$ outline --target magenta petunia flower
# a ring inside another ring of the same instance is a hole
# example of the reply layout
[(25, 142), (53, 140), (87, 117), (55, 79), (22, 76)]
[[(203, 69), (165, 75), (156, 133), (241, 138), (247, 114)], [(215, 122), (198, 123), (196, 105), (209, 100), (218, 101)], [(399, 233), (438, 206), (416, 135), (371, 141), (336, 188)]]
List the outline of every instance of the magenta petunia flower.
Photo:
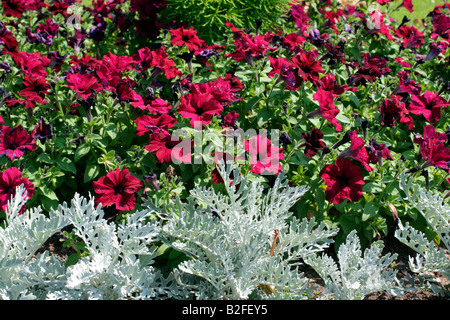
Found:
[(337, 121), (336, 116), (340, 111), (336, 106), (334, 102), (334, 97), (332, 91), (325, 90), (321, 87), (319, 87), (313, 97), (314, 100), (319, 102), (319, 109), (312, 112), (307, 116), (309, 117), (319, 115), (323, 117), (333, 125), (334, 125), (337, 131), (342, 131), (342, 125)]
[(439, 93), (435, 93), (431, 91), (426, 90), (422, 95), (411, 95), (411, 102), (407, 107), (410, 112), (417, 115), (422, 115), (428, 122), (435, 123), (439, 121), (441, 117), (441, 107), (447, 107), (450, 103), (441, 97)]
[(363, 167), (369, 172), (373, 171), (373, 168), (369, 164), (369, 159), (370, 161), (369, 155), (364, 145), (365, 144), (364, 140), (357, 135), (357, 130), (350, 131), (350, 137), (351, 145), (349, 149), (341, 153), (338, 157), (350, 158), (354, 159), (360, 162)]
[(98, 83), (98, 79), (92, 74), (88, 73), (81, 74), (77, 73), (69, 73), (67, 77), (67, 81), (68, 83), (67, 87), (72, 89), (76, 91), (78, 96), (85, 100), (88, 98), (93, 96), (92, 90), (98, 93), (103, 91), (103, 87)]
[(320, 176), (324, 181), (327, 186), (326, 191), (325, 189), (326, 200), (334, 204), (338, 204), (343, 202), (346, 199), (352, 202), (359, 201), (362, 197), (362, 186), (365, 184), (362, 176), (362, 170), (359, 166), (354, 164), (351, 160), (339, 157), (336, 160), (335, 164), (327, 164), (320, 172)]
[(373, 164), (380, 164), (382, 158), (383, 159), (393, 160), (389, 150), (384, 143), (382, 144), (375, 142), (373, 138), (371, 140), (370, 138), (369, 146), (365, 147), (369, 155), (369, 162)]
[(23, 155), (25, 150), (32, 151), (36, 148), (36, 144), (34, 140), (20, 124), (14, 128), (11, 128), (7, 126), (2, 126), (0, 129), (0, 156), (5, 156), (11, 161), (15, 159), (19, 158)]
[[(16, 195), (16, 187), (23, 185), (26, 190), (27, 195), (26, 198), (29, 199), (33, 196), (34, 192), (34, 186), (27, 178), (22, 176), (22, 172), (18, 169), (14, 167), (11, 167), (0, 173), (0, 206), (3, 211), (8, 212), (8, 201), (11, 201), (11, 197)], [(19, 212), (22, 213), (27, 208), (24, 205)]]
[[(173, 160), (178, 161), (182, 163), (190, 163), (192, 155), (191, 154), (191, 143), (188, 147), (183, 140), (179, 140), (175, 139), (169, 134), (165, 134), (162, 132), (158, 133), (154, 133), (150, 135), (150, 139), (148, 144), (144, 146), (147, 151), (154, 154), (160, 163), (167, 163)], [(189, 141), (186, 142), (189, 144)]]
[(401, 38), (403, 45), (406, 49), (411, 48), (416, 48), (424, 45), (424, 40), (423, 33), (419, 31), (416, 27), (412, 26), (406, 26), (404, 25), (399, 28), (396, 29), (394, 33), (397, 37)]
[(319, 150), (323, 150), (326, 146), (324, 142), (322, 140), (324, 136), (322, 131), (316, 128), (313, 128), (310, 133), (304, 131), (301, 135), (305, 142), (305, 148), (304, 153), (307, 158), (311, 158), (315, 155), (316, 155)]
[(167, 130), (173, 127), (176, 122), (176, 119), (169, 115), (165, 114), (157, 115), (151, 116), (147, 115), (143, 115), (137, 118), (134, 122), (137, 123), (137, 135), (140, 136), (147, 135), (145, 134), (159, 133), (161, 132), (165, 134), (169, 134)]
[(178, 113), (184, 118), (189, 118), (191, 126), (195, 127), (197, 121), (203, 125), (209, 124), (211, 120), (213, 115), (219, 115), (222, 113), (223, 109), (222, 105), (217, 101), (211, 93), (203, 93), (193, 92), (181, 97), (180, 105), (178, 109)]
[(143, 183), (137, 178), (131, 175), (128, 169), (125, 168), (121, 170), (117, 169), (100, 178), (99, 180), (93, 182), (94, 191), (98, 194), (95, 199), (95, 205), (101, 204), (106, 207), (113, 205), (115, 206), (117, 210), (128, 211), (135, 209), (137, 191), (143, 187)]
[(445, 133), (436, 132), (433, 125), (425, 125), (423, 131), (423, 136), (414, 135), (414, 142), (419, 144), (422, 158), (429, 164), (442, 169), (449, 170), (450, 153), (450, 149), (443, 144), (447, 141), (447, 137)]
[(273, 145), (271, 140), (264, 135), (256, 135), (247, 140), (243, 141), (244, 146), (245, 150), (249, 153), (250, 157), (251, 171), (256, 174), (261, 174), (265, 175), (269, 174), (273, 174), (277, 175), (281, 172), (282, 168), (280, 160), (284, 159), (283, 149)]
[(318, 56), (318, 52), (314, 50), (303, 52), (298, 54), (291, 59), (292, 66), (298, 68), (298, 75), (305, 81), (309, 81), (316, 85), (319, 83), (319, 73), (323, 73), (325, 72), (322, 67), (320, 60), (316, 60)]
[(42, 77), (38, 77), (30, 75), (25, 75), (23, 82), (24, 88), (17, 94), (20, 96), (26, 98), (28, 102), (31, 102), (41, 104), (46, 104), (45, 97), (48, 93), (50, 88), (50, 84), (46, 80), (46, 79)]
[(197, 36), (197, 31), (191, 26), (188, 30), (183, 27), (176, 29), (168, 30), (171, 35), (171, 44), (176, 45), (182, 47), (184, 44), (191, 51), (198, 49), (206, 43)]
[(408, 129), (410, 130), (414, 128), (413, 120), (411, 116), (407, 116), (408, 111), (406, 107), (405, 103), (401, 102), (402, 97), (398, 96), (390, 95), (390, 98), (385, 99), (380, 106), (379, 110), (381, 117), (381, 125), (394, 126), (397, 120), (408, 125)]

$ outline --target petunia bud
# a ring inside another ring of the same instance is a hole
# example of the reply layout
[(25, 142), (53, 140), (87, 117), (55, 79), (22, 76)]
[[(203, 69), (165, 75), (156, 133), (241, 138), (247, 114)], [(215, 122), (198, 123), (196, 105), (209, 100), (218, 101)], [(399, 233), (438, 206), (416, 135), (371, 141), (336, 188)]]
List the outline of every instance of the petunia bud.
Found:
[(145, 181), (149, 183), (155, 190), (160, 190), (160, 188), (157, 182), (157, 175), (155, 173), (151, 173), (147, 175), (146, 175), (143, 177)]

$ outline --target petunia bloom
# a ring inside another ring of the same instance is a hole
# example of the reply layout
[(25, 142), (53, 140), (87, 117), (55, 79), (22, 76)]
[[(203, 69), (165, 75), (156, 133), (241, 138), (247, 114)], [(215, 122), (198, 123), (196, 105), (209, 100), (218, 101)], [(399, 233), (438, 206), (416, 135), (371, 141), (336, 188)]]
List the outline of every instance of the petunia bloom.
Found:
[(313, 99), (319, 102), (319, 109), (312, 112), (307, 115), (308, 118), (313, 116), (320, 115), (328, 121), (333, 125), (334, 125), (337, 131), (342, 131), (342, 125), (337, 121), (336, 116), (340, 111), (336, 106), (334, 102), (334, 97), (332, 91), (325, 90), (321, 87), (319, 87), (316, 92), (313, 96)]
[(450, 153), (450, 149), (443, 144), (447, 141), (447, 137), (445, 133), (436, 132), (433, 125), (425, 125), (423, 131), (423, 136), (414, 135), (414, 142), (419, 144), (422, 158), (426, 161), (426, 165), (432, 165), (438, 168), (449, 170)]
[(422, 95), (411, 95), (411, 102), (407, 107), (410, 112), (417, 115), (422, 115), (428, 122), (435, 123), (439, 121), (441, 117), (441, 107), (447, 107), (450, 103), (441, 97), (439, 93), (435, 93), (431, 91), (426, 90)]
[(362, 169), (347, 158), (336, 158), (335, 164), (327, 164), (320, 172), (320, 176), (324, 181), (327, 186), (325, 192), (326, 200), (334, 204), (340, 204), (346, 199), (352, 202), (359, 201), (362, 197), (362, 189), (364, 182), (362, 175)]
[(71, 73), (67, 75), (67, 80), (68, 84), (67, 87), (72, 89), (76, 91), (78, 96), (85, 100), (89, 97), (93, 96), (93, 91), (98, 93), (103, 91), (103, 87), (98, 83), (98, 79), (92, 74), (88, 73), (81, 74), (77, 73), (73, 74)]
[(188, 30), (183, 27), (176, 29), (168, 30), (172, 37), (171, 42), (172, 45), (176, 45), (182, 47), (184, 44), (191, 52), (202, 47), (205, 42), (197, 36), (197, 31), (193, 29), (192, 25)]
[(219, 115), (222, 113), (223, 109), (222, 105), (215, 99), (211, 93), (202, 93), (195, 92), (184, 95), (181, 99), (180, 105), (178, 109), (178, 113), (184, 118), (189, 118), (191, 126), (195, 127), (197, 121), (203, 125), (209, 124), (211, 120), (213, 115)]
[[(8, 212), (8, 201), (11, 201), (11, 197), (16, 195), (16, 187), (23, 185), (26, 191), (26, 199), (30, 199), (34, 193), (34, 185), (27, 178), (22, 176), (22, 172), (15, 167), (11, 167), (0, 173), (0, 202), (1, 210)], [(22, 213), (26, 208), (26, 204), (21, 208), (20, 213)]]
[[(184, 141), (180, 141), (171, 135), (161, 132), (157, 133), (154, 133), (150, 135), (149, 143), (143, 147), (150, 153), (154, 153), (159, 163), (167, 163), (173, 160), (177, 162), (186, 163), (190, 163), (192, 156), (191, 151), (190, 144), (188, 140)], [(187, 142), (189, 146), (186, 145)]]
[(271, 140), (264, 135), (256, 135), (247, 140), (243, 141), (244, 146), (245, 150), (249, 153), (250, 157), (251, 171), (256, 174), (267, 175), (273, 174), (277, 175), (281, 172), (282, 168), (280, 160), (284, 159), (283, 149), (273, 145)]
[(42, 116), (41, 115), (39, 122), (39, 123), (33, 130), (31, 134), (32, 138), (36, 140), (40, 140), (41, 143), (46, 143), (44, 142), (48, 139), (52, 139), (53, 135), (53, 125), (51, 124), (47, 124)]
[(391, 126), (391, 127), (395, 125), (397, 120), (408, 125), (408, 129), (410, 130), (414, 128), (413, 120), (411, 116), (407, 116), (408, 111), (406, 107), (405, 103), (401, 102), (402, 97), (398, 96), (390, 95), (390, 98), (385, 99), (380, 106), (379, 110), (381, 117), (381, 124), (384, 125)]
[(373, 138), (371, 140), (370, 138), (369, 146), (365, 147), (369, 155), (369, 162), (373, 164), (381, 164), (382, 159), (394, 160), (393, 159), (389, 150), (384, 143), (379, 143), (375, 142)]
[(130, 171), (126, 168), (120, 170), (120, 168), (110, 172), (105, 176), (102, 177), (98, 180), (93, 182), (94, 191), (98, 194), (95, 199), (95, 205), (101, 204), (106, 207), (114, 205), (117, 210), (128, 211), (135, 209), (136, 199), (136, 192), (143, 187), (143, 183), (138, 178), (131, 176)]
[(151, 116), (147, 115), (143, 115), (137, 118), (134, 122), (137, 123), (137, 130), (136, 134), (139, 136), (142, 136), (146, 134), (158, 133), (161, 132), (165, 134), (169, 134), (167, 130), (173, 127), (176, 122), (176, 119), (169, 115), (165, 114), (155, 115)]
[(15, 159), (19, 158), (23, 155), (25, 150), (32, 151), (36, 148), (36, 144), (34, 140), (20, 124), (14, 128), (11, 128), (7, 126), (2, 126), (0, 130), (0, 156), (5, 156), (11, 161)]
[(307, 158), (311, 158), (315, 155), (317, 154), (318, 150), (322, 150), (326, 147), (325, 143), (321, 140), (324, 136), (322, 131), (316, 128), (313, 128), (310, 133), (304, 132), (301, 135), (305, 142), (305, 148), (304, 153)]
[(356, 160), (360, 162), (363, 167), (369, 172), (373, 171), (373, 168), (369, 164), (369, 155), (364, 145), (365, 144), (364, 140), (357, 135), (357, 130), (350, 131), (350, 140), (351, 144), (350, 148), (342, 152), (339, 157), (351, 158)]
[(317, 85), (319, 82), (319, 73), (323, 73), (325, 72), (322, 67), (320, 61), (316, 59), (318, 55), (318, 51), (312, 50), (311, 51), (303, 52), (298, 54), (291, 59), (292, 66), (298, 68), (298, 75), (305, 81), (309, 81), (312, 83)]

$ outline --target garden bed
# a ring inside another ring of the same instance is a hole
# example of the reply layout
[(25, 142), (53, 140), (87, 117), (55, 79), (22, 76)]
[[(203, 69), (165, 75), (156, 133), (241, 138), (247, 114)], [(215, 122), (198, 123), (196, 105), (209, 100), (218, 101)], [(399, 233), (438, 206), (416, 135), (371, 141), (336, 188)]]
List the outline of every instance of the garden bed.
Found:
[[(450, 2), (427, 6), (410, 1), (291, 1), (287, 0), (233, 1), (122, 0), (74, 1), (2, 0), (0, 23), (0, 222), (4, 229), (17, 231), (21, 236), (3, 231), (5, 246), (1, 258), (8, 262), (17, 252), (14, 236), (22, 240), (24, 259), (29, 264), (29, 247), (35, 248), (33, 263), (50, 266), (45, 251), (58, 258), (54, 270), (67, 270), (67, 280), (57, 277), (48, 298), (69, 297), (81, 286), (86, 266), (97, 284), (106, 275), (90, 264), (97, 258), (111, 271), (116, 263), (131, 263), (116, 270), (139, 270), (140, 286), (149, 285), (153, 276), (162, 274), (190, 284), (181, 288), (138, 289), (129, 283), (133, 295), (209, 298), (262, 298), (266, 293), (299, 298), (310, 294), (294, 271), (305, 271), (330, 298), (363, 298), (371, 300), (435, 300), (448, 294), (448, 275), (450, 167), (450, 75), (449, 70)], [(374, 281), (374, 287), (392, 287), (393, 269), (402, 280), (414, 275), (418, 289), (396, 298), (383, 290), (368, 293), (359, 279)], [(263, 274), (225, 284), (218, 279), (235, 279), (240, 268), (263, 271), (262, 266), (274, 274), (270, 277)], [(126, 291), (105, 293), (110, 289), (87, 290), (85, 297), (128, 297)], [(352, 254), (355, 263), (353, 276), (338, 271)], [(137, 257), (155, 255), (155, 266), (135, 264)], [(437, 279), (447, 289), (439, 293), (429, 280)], [(408, 260), (419, 252), (418, 264), (411, 267)], [(94, 225), (105, 233), (84, 234)], [(13, 266), (11, 280), (23, 278)], [(244, 254), (250, 248), (258, 248), (260, 255)], [(298, 290), (288, 286), (290, 281), (299, 281)], [(381, 258), (364, 267), (377, 252)], [(368, 255), (357, 259), (359, 246)], [(340, 262), (335, 266), (321, 252)], [(384, 241), (384, 250), (378, 253), (379, 240)], [(374, 274), (364, 275), (364, 269), (370, 267)], [(81, 210), (65, 208), (64, 202)], [(77, 216), (82, 211), (92, 216)], [(241, 228), (229, 225), (232, 220)]]

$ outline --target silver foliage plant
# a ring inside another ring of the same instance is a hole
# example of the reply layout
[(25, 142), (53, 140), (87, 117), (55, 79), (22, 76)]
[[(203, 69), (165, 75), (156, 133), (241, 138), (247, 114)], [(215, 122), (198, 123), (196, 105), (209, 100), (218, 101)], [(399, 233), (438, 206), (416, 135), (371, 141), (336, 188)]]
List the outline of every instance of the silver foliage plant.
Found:
[[(284, 174), (280, 173), (272, 187), (266, 191), (261, 183), (250, 181), (241, 175), (239, 169), (233, 168), (232, 163), (217, 166), (224, 181), (225, 195), (217, 192), (211, 188), (195, 188), (186, 203), (178, 202), (164, 212), (161, 211), (157, 214), (165, 220), (160, 238), (168, 245), (186, 254), (190, 258), (179, 265), (180, 272), (191, 276), (187, 283), (199, 299), (300, 298), (308, 298), (312, 297), (310, 281), (298, 270), (298, 264), (302, 260), (324, 250), (332, 241), (338, 230), (334, 229), (329, 230), (324, 223), (318, 223), (313, 219), (298, 220), (289, 210), (309, 188), (307, 187), (288, 187), (284, 181)], [(194, 284), (195, 278), (199, 284)]]
[[(413, 182), (413, 179), (407, 179), (405, 173), (401, 173), (399, 188), (405, 192), (405, 198), (412, 206), (416, 208), (425, 219), (430, 227), (436, 232), (442, 242), (443, 248), (439, 248), (433, 241), (428, 240), (425, 234), (415, 229), (407, 223), (404, 225), (400, 222), (395, 234), (399, 240), (417, 252), (416, 257), (409, 257), (409, 264), (411, 271), (421, 276), (426, 276), (433, 272), (439, 272), (448, 279), (450, 279), (450, 260), (447, 255), (450, 249), (450, 206), (444, 200), (438, 192), (429, 191)], [(436, 283), (435, 278), (432, 278), (431, 281), (427, 281), (430, 287), (436, 294), (443, 295), (450, 295), (449, 288), (444, 288), (440, 283)]]
[[(145, 211), (137, 212), (130, 216), (121, 225), (108, 224), (100, 205), (95, 208), (93, 199), (88, 200), (76, 194), (69, 208), (66, 202), (50, 213), (48, 218), (39, 208), (18, 213), (25, 203), (26, 191), (21, 185), (9, 204), (4, 228), (0, 229), (0, 299), (65, 299), (69, 300), (90, 299), (112, 300), (123, 299), (152, 299), (185, 296), (173, 277), (165, 278), (151, 266), (156, 250), (147, 244), (155, 240), (160, 230), (157, 225), (146, 223), (149, 213)], [(71, 224), (76, 234), (86, 245), (89, 255), (81, 258), (77, 263), (67, 268), (57, 257), (45, 253), (34, 255), (40, 247), (49, 237)]]
[(307, 259), (307, 263), (312, 266), (325, 282), (325, 289), (322, 293), (322, 299), (351, 300), (358, 300), (362, 299), (367, 295), (374, 292), (379, 291), (395, 289), (397, 285), (396, 271), (391, 266), (397, 257), (397, 254), (389, 254), (382, 256), (381, 254), (384, 247), (382, 241), (376, 241), (362, 253), (361, 246), (356, 231), (352, 231), (348, 235), (345, 243), (340, 246), (337, 254), (338, 264), (330, 257), (326, 255), (318, 256), (312, 256)]

